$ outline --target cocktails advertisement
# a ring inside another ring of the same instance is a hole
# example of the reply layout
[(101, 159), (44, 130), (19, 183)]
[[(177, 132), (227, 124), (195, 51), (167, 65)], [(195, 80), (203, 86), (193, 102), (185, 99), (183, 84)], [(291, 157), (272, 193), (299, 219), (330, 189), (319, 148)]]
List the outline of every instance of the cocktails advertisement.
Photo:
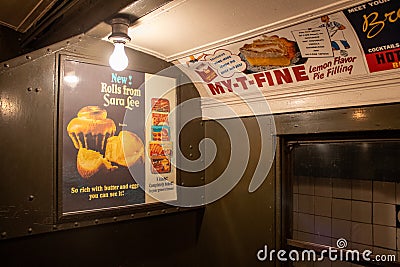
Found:
[(344, 11), (344, 13), (356, 32), (361, 44), (366, 60), (370, 72), (375, 72), (393, 69), (400, 68), (400, 1), (388, 0), (382, 0), (378, 1), (373, 1), (350, 8)]
[[(170, 92), (174, 85), (174, 79), (154, 76), (132, 71), (113, 72), (109, 67), (79, 62), (66, 59), (63, 63), (62, 88), (62, 190), (62, 210), (63, 214), (128, 206), (142, 205), (160, 201), (176, 201), (176, 173), (172, 162), (175, 146), (174, 127), (174, 118), (169, 115), (175, 104), (175, 92)], [(156, 82), (160, 79), (169, 79), (166, 83)], [(145, 83), (145, 79), (149, 80), (149, 87)]]
[(216, 49), (193, 55), (179, 60), (180, 67), (195, 81), (199, 81), (196, 85), (200, 91), (212, 97), (223, 97), (235, 94), (244, 94), (253, 90), (273, 90), (291, 86), (362, 75), (385, 70), (400, 69), (400, 5), (400, 1), (381, 0), (383, 1), (372, 1), (302, 23), (280, 30), (263, 34), (256, 37), (222, 46)]

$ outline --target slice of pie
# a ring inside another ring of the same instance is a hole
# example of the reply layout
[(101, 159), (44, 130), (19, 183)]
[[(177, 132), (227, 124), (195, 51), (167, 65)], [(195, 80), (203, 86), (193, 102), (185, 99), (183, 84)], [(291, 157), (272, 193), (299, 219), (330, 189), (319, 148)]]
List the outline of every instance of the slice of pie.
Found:
[(292, 60), (296, 55), (297, 51), (296, 47), (296, 43), (285, 38), (276, 36), (277, 35), (270, 36), (264, 35), (259, 39), (254, 40), (251, 44), (246, 44), (239, 49), (241, 53), (249, 63), (253, 66), (289, 66)]

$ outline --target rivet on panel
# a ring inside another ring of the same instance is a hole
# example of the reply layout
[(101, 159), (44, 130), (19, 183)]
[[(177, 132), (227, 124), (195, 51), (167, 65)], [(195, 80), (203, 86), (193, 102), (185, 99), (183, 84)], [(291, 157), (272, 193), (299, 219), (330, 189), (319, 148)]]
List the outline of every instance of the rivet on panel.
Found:
[(31, 60), (32, 59), (31, 56), (27, 55), (26, 58), (27, 60)]
[(57, 230), (57, 225), (53, 225), (53, 230)]
[(181, 185), (184, 186), (184, 182), (181, 182)]
[(190, 152), (189, 157), (193, 157), (193, 154), (191, 153)]
[(66, 44), (69, 45), (70, 45), (70, 41), (67, 41)]
[(177, 207), (176, 210), (179, 211), (180, 209), (180, 207)]
[(8, 64), (4, 64), (5, 69), (6, 68), (9, 68), (11, 66)]
[(28, 198), (29, 201), (33, 201), (34, 200), (34, 196), (32, 195), (31, 194)]
[(35, 88), (35, 92), (40, 92), (41, 90), (41, 88)]
[(151, 213), (149, 212), (145, 213), (149, 216)]
[(81, 35), (79, 38), (78, 36), (78, 40), (81, 41), (82, 39)]
[(166, 210), (164, 209), (163, 208), (162, 213), (166, 213)]
[(131, 214), (131, 218), (134, 218), (136, 216), (133, 214)]
[(99, 220), (97, 219), (95, 219), (94, 223), (97, 224), (99, 223)]
[(193, 149), (193, 146), (191, 145), (189, 145), (189, 149)]
[(75, 227), (79, 226), (79, 224), (80, 223), (76, 222), (74, 224)]
[(28, 228), (28, 233), (32, 233), (33, 229), (32, 228)]
[(117, 221), (117, 217), (113, 217), (113, 220), (116, 221)]
[(33, 90), (33, 88), (32, 87), (28, 87), (27, 90), (28, 92), (29, 90), (29, 92)]
[(300, 126), (296, 124), (293, 126), (296, 127), (296, 128)]
[(200, 180), (204, 180), (204, 177), (202, 176), (201, 175)]
[(52, 51), (49, 47), (47, 50), (48, 53), (52, 52)]
[(7, 234), (6, 232), (2, 232), (1, 235), (2, 238), (4, 238), (8, 235)]

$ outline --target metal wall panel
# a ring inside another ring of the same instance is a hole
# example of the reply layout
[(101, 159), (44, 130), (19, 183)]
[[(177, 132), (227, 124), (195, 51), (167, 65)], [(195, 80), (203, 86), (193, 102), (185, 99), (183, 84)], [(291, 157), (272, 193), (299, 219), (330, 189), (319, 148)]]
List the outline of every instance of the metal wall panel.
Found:
[[(201, 108), (200, 97), (197, 90), (192, 83), (191, 84), (186, 76), (180, 81), (183, 81), (181, 86), (179, 88), (178, 102), (184, 105), (186, 101), (191, 101), (186, 103), (190, 105), (191, 112), (194, 118), (185, 125), (181, 125), (182, 129), (180, 133), (179, 144), (183, 156), (190, 160), (195, 160), (199, 159), (201, 155), (200, 150), (201, 142), (205, 137), (205, 128), (204, 123), (201, 118)], [(205, 181), (205, 174), (204, 170), (194, 172), (181, 170), (181, 185), (191, 187), (204, 185)]]
[[(257, 121), (254, 117), (245, 118), (229, 119), (234, 125), (236, 120), (242, 120), (247, 131), (250, 144), (250, 155), (247, 167), (240, 181), (229, 193), (219, 200), (206, 206), (199, 239), (199, 248), (201, 252), (200, 266), (274, 266), (275, 262), (261, 262), (257, 260), (256, 252), (266, 246), (275, 247), (275, 200), (276, 196), (275, 187), (275, 163), (264, 182), (255, 192), (249, 193), (248, 188), (256, 167), (259, 161), (261, 144), (260, 131)], [(218, 152), (216, 159), (210, 167), (206, 169), (206, 176), (207, 182), (214, 180), (224, 171), (230, 159), (230, 143), (228, 133), (215, 121), (206, 121), (206, 137), (212, 139), (216, 144)], [(243, 157), (243, 161), (248, 160)]]
[(388, 130), (399, 129), (400, 119), (400, 105), (396, 103), (394, 104), (367, 106), (361, 107), (311, 111), (277, 115), (274, 116), (277, 130), (277, 133), (281, 135), (298, 134), (326, 133), (339, 132), (371, 131), (378, 130)]
[(0, 137), (0, 151), (2, 151), (2, 158), (0, 165), (1, 174), (0, 215), (0, 224), (3, 237), (32, 233), (50, 228), (53, 223), (54, 169), (54, 113), (55, 109), (54, 100), (55, 55), (49, 55), (19, 66), (13, 67), (0, 73), (1, 128)]
[[(19, 236), (119, 221), (184, 210), (171, 206), (152, 207), (146, 210), (139, 209), (135, 212), (115, 212), (107, 215), (103, 214), (76, 217), (66, 221), (58, 221), (57, 214), (57, 163), (58, 91), (59, 55), (70, 55), (95, 64), (108, 65), (108, 52), (112, 53), (113, 47), (110, 43), (86, 36), (80, 36), (30, 54), (5, 62), (0, 68), (0, 74), (1, 114), (0, 121), (2, 125), (0, 148), (5, 153), (1, 162), (1, 173), (3, 177), (0, 182), (0, 186), (4, 193), (0, 194), (0, 231), (3, 239)], [(156, 73), (168, 68), (171, 64), (143, 53), (127, 49), (127, 54), (130, 59), (130, 69), (149, 73)], [(204, 128), (197, 122), (197, 126), (185, 128), (181, 135), (181, 140), (190, 140), (190, 136), (196, 136), (200, 141), (204, 135)], [(178, 101), (193, 97), (198, 93), (190, 84), (178, 88)], [(188, 184), (199, 184), (204, 183), (203, 175), (199, 173), (191, 174), (186, 180)], [(183, 153), (189, 157), (193, 157), (194, 145), (182, 146)], [(200, 114), (200, 104), (196, 108)], [(180, 79), (179, 74), (176, 78)]]
[[(58, 222), (56, 217), (57, 167), (56, 159), (58, 87), (58, 65), (59, 55), (64, 54), (83, 58), (99, 64), (108, 65), (107, 51), (112, 52), (112, 45), (106, 42), (83, 36), (79, 36), (61, 43), (3, 63), (0, 67), (1, 124), (0, 139), (0, 148), (3, 154), (0, 166), (1, 177), (0, 182), (0, 264), (6, 266), (125, 266), (142, 265), (183, 266), (196, 256), (196, 246), (203, 209), (185, 209), (177, 207), (167, 207), (133, 213), (116, 214), (110, 217), (103, 216), (83, 218), (77, 221)], [(170, 66), (170, 64), (148, 55), (128, 49), (127, 53), (131, 61), (130, 69), (151, 73), (156, 73)], [(196, 142), (204, 137), (204, 126), (197, 121), (181, 131), (182, 153), (188, 157), (197, 157)], [(197, 96), (197, 90), (190, 84), (178, 88), (178, 102)], [(204, 183), (203, 173), (184, 174), (187, 185), (196, 185)], [(200, 112), (200, 105), (191, 107)]]
[(0, 265), (10, 267), (30, 266), (51, 267), (91, 266), (118, 267), (141, 266), (196, 266), (192, 259), (197, 252), (195, 248), (197, 233), (196, 229), (199, 219), (198, 210), (184, 212), (121, 222), (54, 232), (26, 237), (0, 241)]

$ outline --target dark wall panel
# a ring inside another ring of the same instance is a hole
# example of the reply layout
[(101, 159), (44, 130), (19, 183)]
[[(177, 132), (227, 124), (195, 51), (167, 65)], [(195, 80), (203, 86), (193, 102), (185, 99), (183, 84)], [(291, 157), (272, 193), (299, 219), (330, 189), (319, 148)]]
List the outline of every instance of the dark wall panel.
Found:
[(4, 26), (0, 25), (0, 62), (14, 57), (23, 53), (23, 49), (21, 47), (19, 43), (19, 39), (23, 35), (11, 29)]
[(179, 214), (172, 214), (138, 220), (115, 223), (56, 232), (15, 239), (0, 241), (0, 251), (1, 265), (9, 267), (14, 266), (38, 266), (42, 267), (51, 266), (64, 267), (77, 266), (101, 266), (114, 267), (137, 266), (194, 266), (186, 264), (191, 262), (196, 252), (194, 249), (197, 233), (194, 229), (198, 221), (198, 211), (191, 211)]
[(372, 177), (377, 180), (396, 182), (399, 178), (400, 170), (400, 165), (398, 164), (400, 157), (400, 141), (396, 140), (374, 140), (370, 141), (362, 139), (358, 141), (346, 142), (333, 140), (329, 143), (325, 142), (319, 142), (302, 144), (296, 147), (296, 152), (294, 156), (294, 176), (305, 176), (331, 178), (354, 179), (363, 179), (368, 180)]
[[(250, 145), (250, 156), (247, 167), (241, 179), (234, 189), (221, 199), (207, 206), (204, 214), (199, 239), (200, 261), (202, 266), (273, 266), (274, 262), (259, 262), (256, 253), (266, 245), (270, 248), (275, 248), (275, 170), (273, 165), (264, 183), (254, 193), (249, 193), (248, 188), (260, 156), (260, 134), (257, 122), (254, 117), (242, 118), (248, 134)], [(216, 160), (206, 171), (207, 182), (214, 180), (224, 171), (230, 159), (230, 144), (228, 134), (216, 121), (207, 121), (206, 126), (206, 137), (215, 141), (218, 150)], [(229, 119), (233, 122), (242, 119)], [(247, 161), (246, 157), (240, 160)]]
[(1, 230), (3, 237), (25, 234), (36, 231), (53, 223), (54, 169), (54, 118), (53, 113), (55, 109), (54, 76), (55, 78), (54, 61), (54, 56), (42, 57), (28, 64), (24, 64), (13, 68), (0, 74), (0, 84), (1, 106), (0, 123), (2, 127), (0, 134), (0, 151), (2, 151), (2, 158), (0, 162), (1, 180), (0, 186), (1, 190), (0, 199), (0, 220)]

